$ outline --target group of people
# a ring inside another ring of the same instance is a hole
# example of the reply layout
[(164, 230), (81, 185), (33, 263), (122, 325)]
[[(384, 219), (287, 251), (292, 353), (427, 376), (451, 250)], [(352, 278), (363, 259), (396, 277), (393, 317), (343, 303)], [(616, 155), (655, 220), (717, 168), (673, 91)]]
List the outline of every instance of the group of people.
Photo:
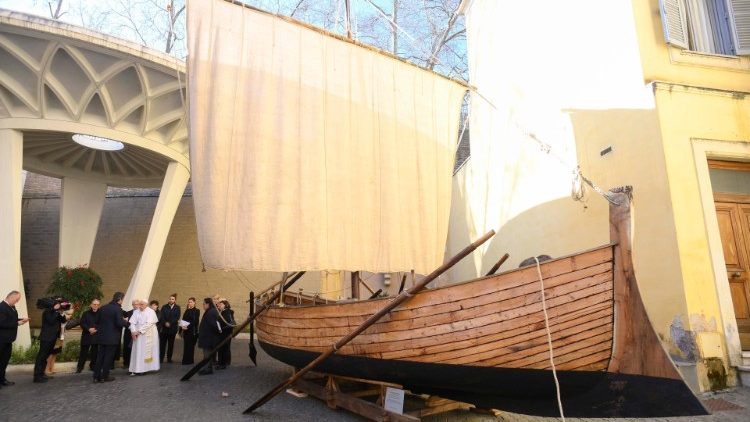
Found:
[[(231, 336), (235, 322), (234, 313), (228, 301), (218, 295), (203, 300), (203, 318), (197, 308), (195, 298), (189, 298), (184, 313), (176, 303), (178, 294), (170, 295), (168, 303), (159, 309), (159, 301), (133, 300), (131, 310), (126, 312), (122, 310), (123, 293), (117, 291), (110, 302), (102, 307), (99, 299), (92, 300), (89, 310), (85, 311), (80, 318), (81, 336), (81, 346), (76, 372), (81, 374), (88, 359), (95, 383), (113, 381), (110, 372), (120, 355), (123, 359), (123, 367), (127, 368), (132, 376), (158, 370), (165, 359), (168, 363), (172, 362), (175, 338), (179, 334), (183, 339), (184, 347), (181, 364), (186, 365), (194, 364), (194, 351), (196, 344), (202, 349), (205, 357), (226, 338)], [(47, 382), (51, 377), (47, 371), (49, 367), (47, 363), (62, 335), (70, 315), (61, 309), (58, 302), (44, 311), (42, 317), (42, 328), (39, 336), (40, 348), (34, 367), (34, 383)], [(4, 378), (18, 326), (28, 323), (28, 318), (19, 318), (14, 306), (20, 298), (19, 292), (13, 291), (0, 304), (0, 387), (14, 384)], [(231, 340), (226, 342), (198, 374), (212, 374), (214, 369), (225, 369), (231, 362)]]

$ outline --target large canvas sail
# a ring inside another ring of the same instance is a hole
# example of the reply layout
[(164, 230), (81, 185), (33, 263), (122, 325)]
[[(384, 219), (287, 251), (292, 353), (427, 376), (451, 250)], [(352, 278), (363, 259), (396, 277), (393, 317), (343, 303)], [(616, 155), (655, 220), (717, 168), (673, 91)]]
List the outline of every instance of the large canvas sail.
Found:
[(465, 89), (462, 85), (379, 52), (283, 18), (220, 0), (188, 2), (190, 144), (193, 190), (200, 247), (205, 264), (211, 268), (273, 271), (339, 269), (381, 272), (412, 270), (425, 274), (443, 262), (450, 206), (452, 169), (458, 132), (460, 106)]

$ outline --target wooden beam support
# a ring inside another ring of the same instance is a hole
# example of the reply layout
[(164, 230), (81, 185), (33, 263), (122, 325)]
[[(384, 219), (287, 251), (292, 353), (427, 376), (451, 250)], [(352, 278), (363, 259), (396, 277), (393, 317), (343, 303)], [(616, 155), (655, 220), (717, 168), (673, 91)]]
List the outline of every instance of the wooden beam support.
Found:
[(373, 421), (406, 422), (419, 422), (420, 418), (405, 414), (402, 415), (397, 413), (388, 411), (374, 403), (364, 400), (342, 392), (337, 389), (330, 389), (302, 379), (298, 379), (294, 383), (293, 387), (321, 400), (325, 401), (335, 408), (339, 407), (371, 420)]

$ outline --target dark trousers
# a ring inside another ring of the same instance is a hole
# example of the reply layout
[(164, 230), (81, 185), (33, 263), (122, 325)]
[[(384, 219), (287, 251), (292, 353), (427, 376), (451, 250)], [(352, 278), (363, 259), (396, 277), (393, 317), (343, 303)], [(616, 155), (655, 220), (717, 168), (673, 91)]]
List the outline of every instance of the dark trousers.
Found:
[(6, 369), (10, 359), (12, 351), (12, 343), (0, 343), (0, 381), (6, 381)]
[[(213, 367), (214, 363), (213, 359), (208, 359), (208, 360), (207, 364), (203, 367), (202, 372), (212, 373), (213, 371)], [(212, 348), (202, 348), (204, 360), (205, 359), (207, 359), (210, 355)]]
[(114, 369), (114, 361), (119, 360), (122, 356), (122, 339), (120, 339), (120, 342), (116, 345), (115, 352), (112, 363), (111, 369)]
[(132, 341), (131, 332), (126, 329), (124, 334), (122, 343), (123, 347), (122, 349), (123, 365), (124, 368), (129, 368), (132, 349)]
[(90, 361), (89, 368), (93, 369), (95, 365), (97, 360), (98, 348), (98, 344), (87, 344), (85, 345), (81, 344), (80, 349), (77, 367), (79, 371), (83, 370), (85, 363), (87, 359)]
[(167, 361), (172, 362), (173, 351), (176, 333), (168, 333), (165, 327), (160, 334), (160, 341), (159, 358), (161, 363), (163, 363), (166, 352)]
[(222, 366), (226, 366), (231, 364), (231, 340), (230, 340), (222, 346), (221, 346), (217, 353), (218, 357), (218, 364)]
[(195, 334), (189, 332), (185, 332), (183, 338), (184, 348), (182, 360), (182, 364), (194, 364), (194, 352), (197, 339)]
[(101, 380), (108, 378), (110, 369), (114, 364), (114, 359), (119, 345), (98, 345), (98, 353), (96, 363), (94, 367), (94, 379)]
[(44, 377), (47, 364), (47, 359), (51, 353), (54, 348), (55, 340), (50, 341), (40, 341), (40, 348), (36, 358), (34, 369), (34, 379), (40, 379)]

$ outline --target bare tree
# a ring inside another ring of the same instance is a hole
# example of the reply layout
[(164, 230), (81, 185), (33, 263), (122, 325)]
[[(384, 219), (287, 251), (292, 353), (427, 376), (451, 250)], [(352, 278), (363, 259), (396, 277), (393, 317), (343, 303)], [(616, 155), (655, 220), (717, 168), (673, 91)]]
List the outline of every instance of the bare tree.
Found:
[[(32, 5), (35, 7), (41, 7), (49, 11), (49, 15), (51, 19), (59, 20), (63, 16), (68, 13), (67, 10), (63, 10), (63, 6), (64, 0), (33, 0)], [(46, 7), (42, 6), (46, 3)]]
[(170, 53), (174, 46), (174, 42), (175, 42), (183, 38), (175, 31), (175, 27), (178, 20), (185, 9), (185, 4), (183, 3), (181, 7), (176, 6), (174, 0), (170, 0), (166, 7), (166, 10), (169, 16), (169, 26), (166, 37), (166, 41), (165, 52)]
[[(354, 38), (451, 77), (466, 79), (468, 74), (463, 17), (455, 12), (461, 0), (351, 0), (351, 21)], [(42, 10), (48, 11), (51, 17), (69, 21), (116, 36), (132, 40), (148, 46), (162, 45), (164, 51), (182, 58), (186, 57), (185, 34), (185, 0), (33, 0)], [(345, 0), (244, 0), (250, 5), (276, 14), (289, 16), (342, 35), (346, 35)]]
[(54, 12), (53, 9), (53, 1), (48, 1), (48, 5), (50, 14), (53, 19), (60, 19), (63, 15), (67, 13), (68, 12), (62, 11), (63, 0), (57, 0), (57, 2)]
[(381, 28), (368, 27), (367, 41), (381, 48), (388, 45), (390, 51), (416, 63), (450, 76), (466, 79), (468, 71), (466, 63), (465, 30), (462, 17), (456, 12), (461, 0), (426, 0), (405, 2), (397, 0), (363, 0), (370, 8), (381, 23)]

